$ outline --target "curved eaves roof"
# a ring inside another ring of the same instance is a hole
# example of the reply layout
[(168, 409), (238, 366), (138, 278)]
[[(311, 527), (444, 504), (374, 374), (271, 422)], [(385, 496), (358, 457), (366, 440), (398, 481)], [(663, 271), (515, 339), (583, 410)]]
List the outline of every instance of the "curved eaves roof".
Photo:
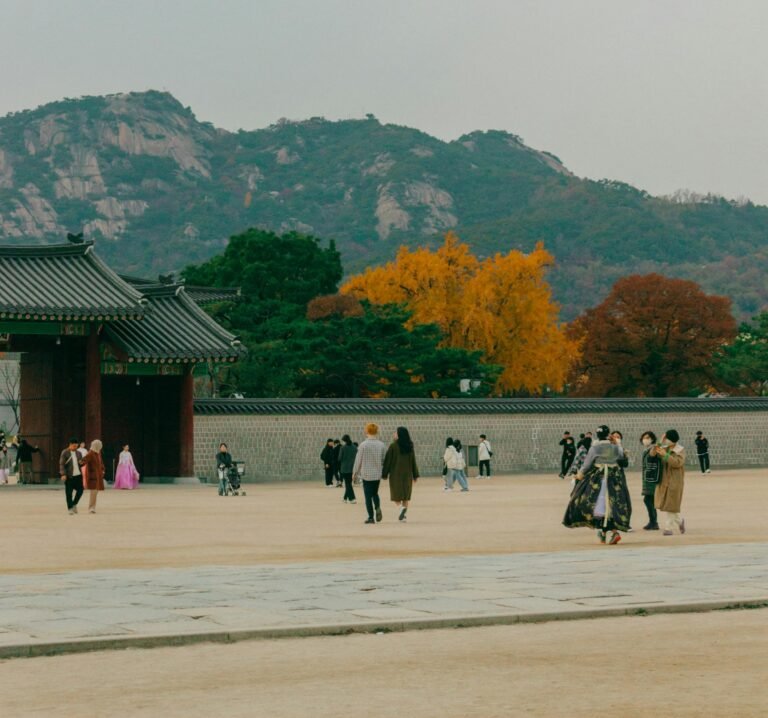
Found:
[(244, 353), (237, 338), (222, 328), (190, 299), (180, 285), (146, 289), (142, 292), (148, 303), (148, 311), (142, 321), (133, 323), (118, 322), (107, 324), (106, 331), (111, 340), (126, 353), (130, 362), (162, 362), (183, 363), (209, 361), (234, 361)]
[(0, 318), (35, 320), (83, 320), (138, 319), (144, 315), (142, 293), (122, 280), (94, 254), (92, 241), (80, 244), (0, 247)]

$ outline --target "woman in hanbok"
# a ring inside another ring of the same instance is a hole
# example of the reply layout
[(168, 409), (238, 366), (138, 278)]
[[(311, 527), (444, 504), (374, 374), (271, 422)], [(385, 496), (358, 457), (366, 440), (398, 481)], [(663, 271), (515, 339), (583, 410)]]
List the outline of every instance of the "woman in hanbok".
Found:
[(113, 489), (136, 489), (139, 479), (139, 474), (136, 468), (127, 443), (123, 445), (122, 450), (119, 456), (118, 465), (116, 471)]
[[(623, 448), (610, 434), (609, 428), (604, 425), (597, 430), (597, 441), (593, 442), (582, 467), (576, 475), (576, 485), (573, 490), (562, 523), (569, 528), (588, 527), (595, 529), (600, 542), (615, 545), (621, 540), (620, 531), (628, 531), (630, 527), (631, 511), (631, 502), (622, 465), (625, 461)], [(606, 536), (610, 530), (611, 537)]]

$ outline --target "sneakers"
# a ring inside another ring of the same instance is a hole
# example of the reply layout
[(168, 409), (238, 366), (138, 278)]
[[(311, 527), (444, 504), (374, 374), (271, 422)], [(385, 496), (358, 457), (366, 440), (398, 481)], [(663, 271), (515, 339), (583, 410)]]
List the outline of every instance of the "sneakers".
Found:
[(364, 524), (374, 524), (376, 523), (374, 519), (369, 517), (364, 522)]
[(606, 533), (600, 529), (597, 529), (597, 535), (599, 542), (605, 544), (606, 542)]
[(708, 469), (703, 473), (709, 474), (712, 472), (710, 471), (712, 470)]
[(407, 508), (403, 507), (400, 512), (398, 521), (405, 521), (406, 519)]
[(380, 507), (375, 509), (376, 522), (381, 522), (382, 520), (382, 512)]
[(619, 543), (622, 539), (621, 534), (620, 536), (619, 532), (614, 531), (611, 536), (610, 540), (607, 542), (611, 545), (615, 545)]
[(673, 534), (674, 533), (670, 530), (664, 530), (663, 533), (664, 536), (672, 536)]
[(470, 490), (467, 488), (463, 488), (462, 487), (461, 492), (467, 492)]
[(452, 491), (452, 487), (444, 486), (443, 489), (444, 492), (448, 492)]
[(351, 504), (357, 504), (356, 499), (351, 499), (353, 500), (348, 500), (348, 503)]
[(685, 520), (681, 518), (681, 522), (679, 528), (681, 534), (685, 534), (686, 532)]
[(659, 530), (659, 528), (658, 524), (650, 524), (650, 523), (643, 527), (643, 530), (650, 531)]
[(78, 510), (77, 505), (74, 505), (72, 508), (73, 513), (76, 514), (78, 513)]
[(68, 512), (70, 515), (74, 515), (75, 513), (74, 509), (72, 508), (71, 507), (68, 511)]

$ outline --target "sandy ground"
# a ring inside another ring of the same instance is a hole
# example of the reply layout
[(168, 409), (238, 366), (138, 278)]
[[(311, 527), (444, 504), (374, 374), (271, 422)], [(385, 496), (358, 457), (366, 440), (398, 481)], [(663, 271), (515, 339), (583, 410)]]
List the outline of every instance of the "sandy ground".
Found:
[[(3, 545), (13, 549), (0, 552), (0, 573), (140, 567), (180, 567), (200, 565), (322, 561), (384, 557), (585, 550), (595, 550), (594, 536), (585, 529), (570, 530), (560, 525), (569, 493), (568, 483), (547, 475), (524, 475), (472, 481), (470, 493), (443, 493), (439, 478), (419, 480), (407, 524), (399, 524), (385, 483), (382, 487), (384, 522), (374, 526), (364, 525), (365, 511), (360, 490), (357, 505), (342, 504), (342, 489), (327, 489), (318, 484), (298, 483), (248, 485), (246, 497), (219, 498), (212, 486), (147, 486), (134, 491), (107, 490), (100, 495), (97, 514), (89, 515), (85, 507), (76, 517), (67, 514), (63, 491), (46, 488), (0, 487)], [(768, 471), (757, 469), (721, 472), (704, 477), (692, 473), (687, 480), (683, 508), (689, 529), (685, 536), (663, 537), (660, 533), (639, 530), (647, 521), (638, 474), (630, 474), (636, 532), (626, 535), (620, 547), (768, 541), (764, 507), (768, 506)]]
[(561, 623), (284, 640), (21, 659), (0, 663), (0, 716), (45, 716), (49, 718), (85, 718), (114, 716), (316, 718), (398, 717), (441, 718), (587, 717), (618, 716), (625, 718), (764, 718), (768, 713), (768, 688), (764, 679), (768, 660), (768, 609), (744, 611), (589, 620)]

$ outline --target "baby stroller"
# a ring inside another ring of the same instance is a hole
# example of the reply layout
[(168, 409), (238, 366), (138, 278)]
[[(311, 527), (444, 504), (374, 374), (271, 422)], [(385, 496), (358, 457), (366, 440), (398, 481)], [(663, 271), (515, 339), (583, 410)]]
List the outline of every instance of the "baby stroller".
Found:
[(231, 465), (225, 468), (220, 472), (219, 491), (219, 495), (224, 496), (232, 495), (239, 496), (246, 496), (245, 490), (241, 490), (241, 479), (244, 474), (244, 462), (233, 461)]

